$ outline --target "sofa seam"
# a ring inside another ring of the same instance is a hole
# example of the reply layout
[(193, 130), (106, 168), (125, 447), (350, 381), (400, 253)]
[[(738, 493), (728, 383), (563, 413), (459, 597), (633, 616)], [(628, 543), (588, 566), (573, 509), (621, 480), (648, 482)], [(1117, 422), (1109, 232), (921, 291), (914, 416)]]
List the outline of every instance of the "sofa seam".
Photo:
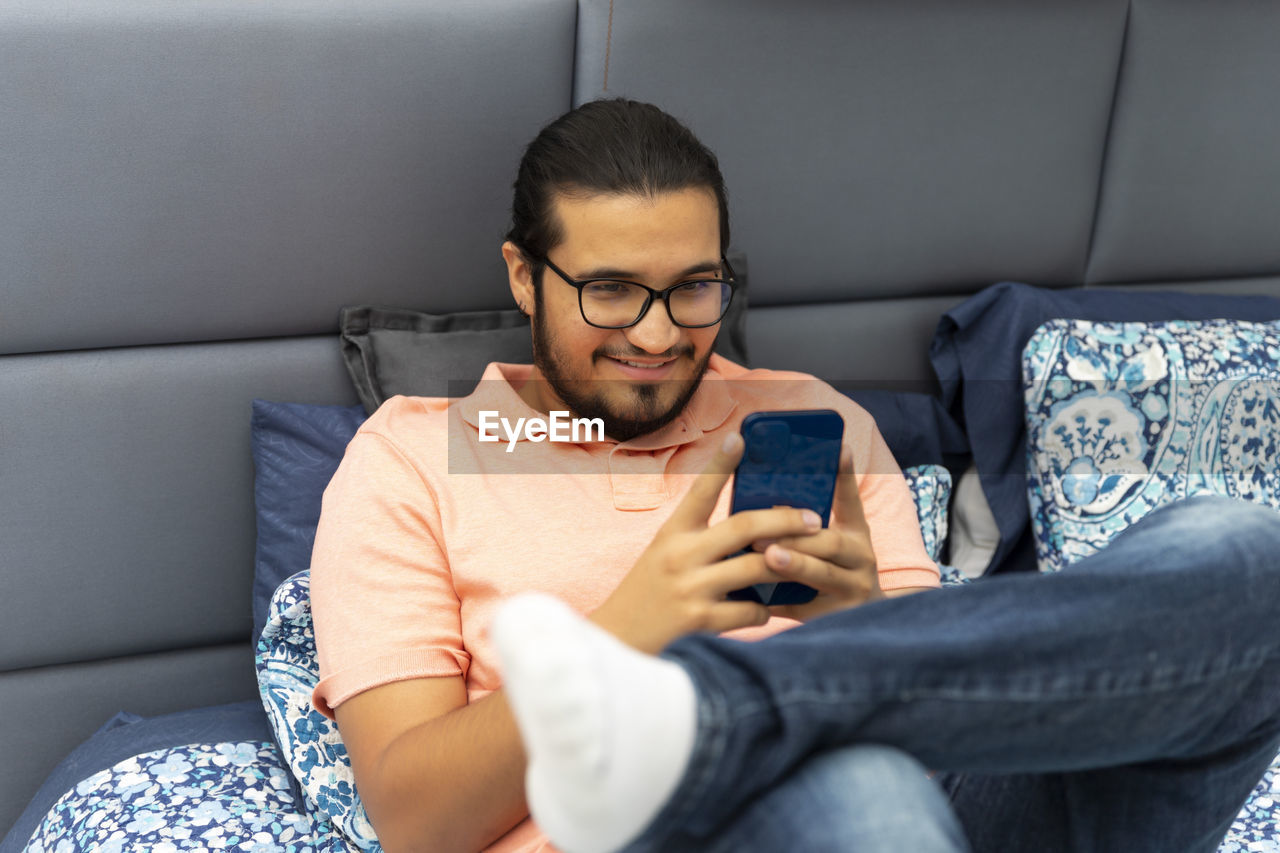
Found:
[(1090, 279), (1090, 271), (1093, 264), (1093, 255), (1097, 239), (1105, 189), (1119, 98), (1124, 77), (1124, 70), (1128, 56), (1128, 49), (1133, 13), (1133, 0), (1128, 0), (1113, 82), (1113, 89), (1103, 141), (1088, 240), (1084, 257), (1084, 267), (1081, 271), (1081, 285), (1086, 287)]
[(88, 657), (71, 660), (61, 660), (10, 667), (0, 670), (0, 679), (8, 676), (75, 667), (90, 666), (150, 658), (156, 658), (194, 652), (228, 650), (242, 648), (248, 652), (251, 658), (256, 644), (247, 638), (242, 640), (219, 640), (203, 643), (162, 648), (133, 652), (112, 653), (98, 657)]
[(608, 81), (611, 57), (611, 51), (612, 33), (614, 9), (614, 0), (609, 0), (609, 6), (606, 36), (606, 45), (603, 74), (602, 87), (602, 93), (608, 91)]

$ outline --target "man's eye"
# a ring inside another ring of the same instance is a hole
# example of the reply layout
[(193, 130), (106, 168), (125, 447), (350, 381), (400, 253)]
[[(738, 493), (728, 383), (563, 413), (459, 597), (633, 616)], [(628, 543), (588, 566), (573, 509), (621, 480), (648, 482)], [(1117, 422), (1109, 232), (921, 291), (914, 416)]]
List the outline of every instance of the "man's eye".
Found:
[(632, 289), (628, 284), (621, 282), (601, 281), (588, 284), (583, 287), (585, 295), (594, 298), (614, 298), (627, 295)]
[(679, 284), (672, 295), (676, 298), (690, 300), (705, 297), (714, 292), (718, 294), (720, 284), (719, 280), (696, 280)]

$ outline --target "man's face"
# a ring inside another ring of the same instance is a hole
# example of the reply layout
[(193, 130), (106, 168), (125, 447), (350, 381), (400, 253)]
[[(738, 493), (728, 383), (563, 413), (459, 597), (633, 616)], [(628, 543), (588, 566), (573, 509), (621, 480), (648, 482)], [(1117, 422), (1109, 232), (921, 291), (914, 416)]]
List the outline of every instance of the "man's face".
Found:
[[(620, 441), (654, 431), (677, 417), (696, 389), (707, 364), (719, 326), (692, 329), (676, 326), (656, 297), (638, 324), (624, 329), (600, 329), (586, 323), (579, 309), (577, 290), (548, 268), (543, 271), (541, 286), (534, 300), (533, 321), (535, 367), (547, 382), (542, 408), (567, 408), (579, 417), (603, 418), (607, 434)], [(710, 189), (686, 189), (650, 198), (632, 195), (559, 196), (554, 205), (565, 238), (547, 256), (572, 279), (607, 278), (634, 281), (661, 291), (684, 281), (721, 276), (718, 206)]]

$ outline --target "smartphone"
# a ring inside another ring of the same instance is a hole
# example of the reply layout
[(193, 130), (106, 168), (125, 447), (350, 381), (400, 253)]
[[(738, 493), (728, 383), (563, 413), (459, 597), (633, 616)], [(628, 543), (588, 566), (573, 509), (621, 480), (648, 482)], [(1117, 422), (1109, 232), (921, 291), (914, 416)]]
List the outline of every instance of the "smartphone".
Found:
[[(821, 518), (824, 527), (828, 524), (835, 490), (844, 426), (842, 417), (833, 410), (760, 411), (749, 415), (740, 424), (746, 448), (734, 476), (730, 512), (786, 506), (811, 509)], [(729, 599), (757, 601), (767, 605), (803, 604), (815, 598), (816, 589), (793, 581), (752, 585), (729, 593)]]

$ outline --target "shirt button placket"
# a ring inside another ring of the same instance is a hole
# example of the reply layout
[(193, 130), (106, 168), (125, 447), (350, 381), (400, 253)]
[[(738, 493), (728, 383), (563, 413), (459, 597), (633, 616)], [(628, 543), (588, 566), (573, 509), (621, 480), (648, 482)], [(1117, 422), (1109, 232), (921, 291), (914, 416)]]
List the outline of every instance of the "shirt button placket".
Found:
[(647, 452), (634, 452), (621, 447), (615, 447), (609, 457), (609, 469), (615, 509), (623, 510), (645, 510), (659, 508), (665, 499), (665, 481), (664, 474), (666, 454), (655, 454)]

